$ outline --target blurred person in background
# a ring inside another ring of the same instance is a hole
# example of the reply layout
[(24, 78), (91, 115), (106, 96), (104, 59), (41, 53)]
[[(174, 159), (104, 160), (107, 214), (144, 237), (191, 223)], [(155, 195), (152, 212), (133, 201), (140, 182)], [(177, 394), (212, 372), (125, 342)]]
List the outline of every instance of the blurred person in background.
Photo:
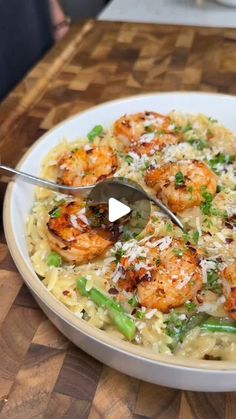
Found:
[(64, 36), (68, 29), (69, 25), (69, 20), (65, 15), (58, 1), (59, 0), (0, 0), (0, 100), (22, 79), (25, 74), (42, 56), (53, 45), (54, 41), (58, 41)]

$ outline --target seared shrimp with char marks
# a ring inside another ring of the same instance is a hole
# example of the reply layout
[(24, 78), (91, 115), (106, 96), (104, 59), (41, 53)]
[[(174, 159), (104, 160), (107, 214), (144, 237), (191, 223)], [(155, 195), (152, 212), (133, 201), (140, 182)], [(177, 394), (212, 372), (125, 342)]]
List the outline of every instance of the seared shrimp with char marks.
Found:
[(107, 146), (94, 146), (92, 147), (76, 149), (67, 153), (60, 158), (59, 165), (60, 173), (58, 177), (58, 181), (63, 184), (69, 186), (87, 186), (95, 184), (100, 181), (109, 177), (117, 170), (118, 164), (117, 156), (111, 147)]
[(112, 232), (105, 228), (103, 228), (99, 225), (96, 229), (91, 227), (85, 214), (85, 209), (83, 201), (73, 201), (73, 202), (62, 204), (52, 210), (49, 214), (49, 220), (47, 224), (48, 232), (48, 238), (52, 249), (59, 253), (63, 258), (66, 261), (77, 264), (85, 263), (103, 254), (113, 243), (113, 239)]
[(235, 320), (236, 320), (236, 263), (234, 263), (223, 270), (221, 274), (223, 288), (223, 292), (227, 300), (226, 299), (225, 307), (226, 311), (228, 311), (231, 317)]
[[(198, 265), (198, 258), (192, 251), (179, 240), (172, 240), (168, 246), (162, 250), (158, 246), (148, 249), (148, 254), (145, 262), (136, 260), (131, 266), (126, 257), (121, 258), (122, 271), (122, 275), (118, 283), (121, 288), (131, 292), (137, 288), (138, 295), (140, 304), (148, 308), (156, 308), (164, 313), (168, 313), (172, 308), (180, 306), (189, 300), (193, 299), (202, 287), (203, 281), (201, 270)], [(147, 242), (144, 246), (148, 246)]]
[(135, 152), (140, 155), (144, 154), (149, 155), (153, 155), (156, 151), (160, 150), (169, 145), (177, 144), (181, 138), (180, 134), (177, 132), (175, 125), (168, 116), (164, 116), (158, 113), (152, 112), (146, 112), (142, 113), (138, 113), (133, 115), (125, 115), (115, 122), (114, 129), (114, 135), (123, 141), (125, 145), (129, 145), (129, 150)]
[(199, 161), (193, 160), (191, 161), (187, 161), (171, 163), (168, 163), (158, 168), (148, 170), (145, 179), (147, 185), (155, 189), (157, 194), (169, 207), (174, 212), (180, 212), (188, 208), (191, 208), (195, 206), (199, 206), (204, 200), (203, 194), (204, 189), (214, 195), (217, 189), (217, 176), (203, 163)]

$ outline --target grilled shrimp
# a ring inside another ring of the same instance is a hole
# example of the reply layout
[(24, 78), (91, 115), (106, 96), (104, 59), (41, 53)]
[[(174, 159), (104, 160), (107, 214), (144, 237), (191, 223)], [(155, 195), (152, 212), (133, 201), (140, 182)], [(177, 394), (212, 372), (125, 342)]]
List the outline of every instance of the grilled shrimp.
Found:
[(110, 146), (94, 146), (87, 149), (81, 148), (67, 153), (62, 156), (59, 162), (60, 173), (58, 179), (60, 183), (70, 186), (85, 186), (92, 185), (112, 175), (116, 170), (118, 166), (117, 156)]
[(236, 263), (234, 263), (223, 270), (221, 275), (222, 277), (223, 292), (227, 300), (226, 299), (225, 307), (226, 311), (228, 311), (231, 317), (235, 320), (236, 320)]
[(88, 220), (86, 216), (83, 201), (73, 201), (73, 202), (62, 204), (52, 210), (49, 214), (49, 220), (47, 224), (48, 232), (48, 238), (52, 249), (59, 253), (66, 261), (78, 264), (91, 260), (103, 254), (113, 242), (112, 232), (107, 229), (103, 228), (98, 225), (97, 228), (93, 228), (88, 224)]
[(145, 179), (147, 185), (153, 187), (157, 193), (157, 194), (170, 208), (173, 212), (180, 212), (188, 208), (191, 208), (195, 206), (200, 206), (204, 199), (203, 194), (204, 189), (212, 194), (216, 194), (217, 184), (217, 176), (203, 163), (199, 161), (194, 160), (190, 161), (186, 161), (173, 163), (168, 163), (158, 168), (150, 169), (147, 173)]
[(150, 308), (156, 308), (167, 314), (171, 308), (181, 306), (186, 301), (193, 299), (201, 288), (203, 281), (201, 271), (198, 265), (198, 260), (196, 254), (194, 253), (179, 240), (172, 240), (169, 246), (162, 250), (158, 247), (148, 249), (148, 254), (145, 263), (138, 261), (131, 266), (126, 257), (121, 258), (122, 271), (122, 275), (118, 283), (121, 288), (131, 292), (137, 289), (140, 305)]
[(155, 151), (160, 150), (169, 145), (177, 144), (181, 137), (176, 131), (176, 127), (168, 116), (164, 116), (158, 113), (152, 112), (146, 112), (142, 113), (138, 113), (133, 115), (125, 115), (115, 122), (114, 129), (114, 134), (124, 142), (124, 143), (129, 145), (129, 149), (140, 155), (144, 154), (151, 155), (155, 153)]

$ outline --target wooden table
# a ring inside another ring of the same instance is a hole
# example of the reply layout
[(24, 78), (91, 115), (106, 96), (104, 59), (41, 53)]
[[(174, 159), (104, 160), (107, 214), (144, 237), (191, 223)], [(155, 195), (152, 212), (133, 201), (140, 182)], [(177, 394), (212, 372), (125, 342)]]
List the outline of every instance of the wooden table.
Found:
[[(74, 26), (68, 34), (28, 75), (0, 106), (0, 135), (1, 159), (3, 163), (13, 165), (25, 151), (37, 138), (54, 125), (70, 115), (106, 100), (144, 92), (175, 90), (195, 90), (236, 94), (236, 30), (214, 29), (89, 21)], [(10, 256), (1, 229), (0, 259), (1, 263), (0, 278), (0, 398), (0, 419), (86, 418), (133, 419), (153, 418), (168, 419), (232, 419), (236, 417), (236, 393), (202, 393), (184, 392), (157, 386), (133, 379), (103, 365), (75, 347), (52, 326), (29, 294)]]

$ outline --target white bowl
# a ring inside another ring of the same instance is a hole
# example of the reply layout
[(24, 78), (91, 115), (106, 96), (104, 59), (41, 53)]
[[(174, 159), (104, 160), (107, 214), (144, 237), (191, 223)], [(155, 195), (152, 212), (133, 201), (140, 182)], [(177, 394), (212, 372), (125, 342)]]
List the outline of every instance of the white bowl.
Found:
[[(11, 253), (16, 265), (33, 295), (42, 309), (56, 327), (76, 345), (102, 362), (122, 372), (146, 381), (171, 387), (182, 389), (206, 391), (231, 391), (236, 390), (236, 363), (221, 361), (210, 361), (182, 359), (165, 355), (157, 355), (130, 343), (117, 340), (100, 330), (79, 319), (72, 313), (50, 293), (40, 281), (34, 271), (28, 253), (26, 241), (26, 218), (32, 207), (34, 199), (34, 187), (20, 181), (9, 183), (4, 202), (4, 225), (7, 242)], [(143, 95), (109, 102), (98, 106), (70, 118), (47, 133), (32, 146), (18, 164), (18, 169), (36, 175), (40, 174), (41, 161), (46, 154), (65, 137), (71, 142), (85, 135), (97, 124), (102, 124), (107, 128), (124, 113), (133, 113), (146, 110), (152, 110), (162, 113), (167, 113), (174, 109), (184, 112), (197, 113), (201, 112), (220, 120), (223, 124), (236, 132), (236, 120), (235, 116), (236, 98), (231, 96), (202, 93), (165, 93)]]

